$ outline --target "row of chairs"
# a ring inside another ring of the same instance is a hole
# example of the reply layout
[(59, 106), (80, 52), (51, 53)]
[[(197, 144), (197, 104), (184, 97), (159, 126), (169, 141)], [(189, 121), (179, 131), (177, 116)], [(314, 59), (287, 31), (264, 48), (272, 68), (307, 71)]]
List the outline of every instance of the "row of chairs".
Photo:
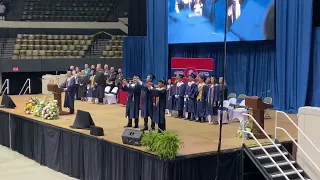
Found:
[(123, 47), (121, 46), (111, 46), (107, 45), (105, 49), (107, 51), (122, 51), (123, 49)]
[(100, 58), (107, 58), (105, 57), (112, 58), (121, 58), (123, 54), (123, 52), (121, 51), (103, 51), (103, 55), (102, 53), (103, 56)]
[(21, 39), (36, 40), (93, 40), (94, 38), (94, 36), (92, 35), (60, 35), (42, 34), (18, 34), (17, 37), (17, 39)]
[(88, 45), (21, 45), (17, 44), (14, 46), (14, 50), (20, 51), (33, 50), (52, 50), (50, 51), (56, 50), (60, 51), (61, 50), (66, 51), (81, 50), (86, 51), (90, 48), (89, 47)]
[[(69, 3), (73, 3), (73, 2), (77, 3), (77, 2), (79, 3), (84, 2), (97, 3), (101, 3), (112, 2), (112, 0), (68, 0)], [(25, 2), (59, 2), (64, 3), (67, 1), (63, 0), (25, 0)]]
[(83, 56), (85, 55), (85, 51), (64, 51), (52, 50), (54, 51), (48, 50), (49, 51), (43, 50), (33, 50), (21, 51), (17, 51), (15, 50), (13, 54), (13, 55), (22, 56)]
[(16, 39), (15, 44), (18, 45), (91, 45), (92, 43), (92, 41), (90, 40), (34, 40), (20, 39)]
[(83, 57), (81, 56), (72, 56), (74, 55), (66, 56), (20, 56), (14, 55), (13, 54), (12, 59), (68, 59), (66, 58), (74, 59), (78, 59)]

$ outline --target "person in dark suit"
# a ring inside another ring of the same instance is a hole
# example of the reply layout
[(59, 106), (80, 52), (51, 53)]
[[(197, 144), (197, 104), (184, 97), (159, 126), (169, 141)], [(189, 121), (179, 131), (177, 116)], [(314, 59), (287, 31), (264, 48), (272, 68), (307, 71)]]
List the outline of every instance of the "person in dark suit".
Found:
[(105, 92), (104, 91), (106, 83), (106, 81), (105, 77), (104, 72), (101, 68), (101, 64), (98, 64), (97, 66), (97, 70), (94, 81), (95, 83), (96, 88), (95, 89), (95, 94), (99, 104), (103, 104), (103, 100)]
[(63, 90), (65, 93), (64, 107), (67, 108), (69, 108), (70, 112), (70, 114), (74, 114), (74, 103), (76, 91), (76, 86), (75, 79), (72, 75), (72, 71), (69, 69), (67, 72), (67, 78), (64, 83), (62, 83), (59, 87), (59, 88), (63, 88)]

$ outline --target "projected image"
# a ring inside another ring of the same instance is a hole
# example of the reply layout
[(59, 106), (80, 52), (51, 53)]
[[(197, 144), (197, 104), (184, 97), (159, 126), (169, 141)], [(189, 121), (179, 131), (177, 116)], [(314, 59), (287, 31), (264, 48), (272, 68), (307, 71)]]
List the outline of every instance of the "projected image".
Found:
[[(274, 12), (275, 14), (274, 0), (173, 0), (168, 0), (168, 9), (169, 13), (168, 18), (168, 40), (169, 44), (186, 43), (217, 42), (224, 42), (224, 36), (225, 26), (226, 24), (227, 36), (227, 41), (245, 41), (266, 40), (270, 40), (274, 39), (275, 29), (275, 21)], [(227, 12), (226, 9), (226, 1), (227, 1)]]

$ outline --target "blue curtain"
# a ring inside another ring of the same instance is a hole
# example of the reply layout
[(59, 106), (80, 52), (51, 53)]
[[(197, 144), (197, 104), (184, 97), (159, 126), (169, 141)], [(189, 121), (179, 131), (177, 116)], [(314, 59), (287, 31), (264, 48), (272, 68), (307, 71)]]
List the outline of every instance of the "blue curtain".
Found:
[[(255, 42), (236, 42), (228, 43), (227, 48), (226, 81), (229, 89), (229, 93), (244, 94), (248, 95), (269, 96), (274, 97), (274, 93), (275, 86), (274, 82), (276, 74), (275, 59), (275, 41), (257, 41)], [(224, 47), (223, 43), (203, 43), (201, 44), (178, 44), (170, 45), (169, 48), (170, 52), (169, 57), (193, 57), (214, 58), (214, 76), (218, 77), (223, 76), (224, 56)]]
[(143, 69), (152, 73), (156, 76), (157, 79), (162, 78), (167, 78), (168, 72), (168, 0), (147, 0), (147, 34), (146, 53), (146, 57), (147, 61), (143, 65)]
[(313, 52), (313, 56), (310, 63), (309, 84), (307, 105), (308, 105), (320, 107), (320, 83), (319, 79), (320, 71), (320, 28), (316, 28), (314, 34), (314, 41), (313, 46), (314, 44)]
[(130, 36), (125, 38), (124, 37), (123, 54), (123, 71), (125, 76), (127, 77), (131, 77), (135, 74), (142, 76), (143, 70), (143, 65), (145, 62), (145, 51), (146, 37), (140, 36), (142, 37), (138, 37)]
[(275, 103), (279, 105), (279, 109), (289, 112), (297, 112), (298, 108), (306, 104), (308, 81), (310, 57), (312, 26), (312, 16), (313, 0), (276, 0), (276, 60), (277, 76), (276, 80), (277, 86), (277, 96), (275, 99)]

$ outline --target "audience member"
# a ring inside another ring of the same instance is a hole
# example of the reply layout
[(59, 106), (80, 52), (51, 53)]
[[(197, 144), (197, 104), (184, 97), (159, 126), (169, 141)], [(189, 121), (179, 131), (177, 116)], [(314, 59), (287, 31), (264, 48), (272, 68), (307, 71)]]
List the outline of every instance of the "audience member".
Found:
[(1, 1), (0, 4), (0, 20), (3, 21), (5, 20), (6, 7), (5, 6)]

